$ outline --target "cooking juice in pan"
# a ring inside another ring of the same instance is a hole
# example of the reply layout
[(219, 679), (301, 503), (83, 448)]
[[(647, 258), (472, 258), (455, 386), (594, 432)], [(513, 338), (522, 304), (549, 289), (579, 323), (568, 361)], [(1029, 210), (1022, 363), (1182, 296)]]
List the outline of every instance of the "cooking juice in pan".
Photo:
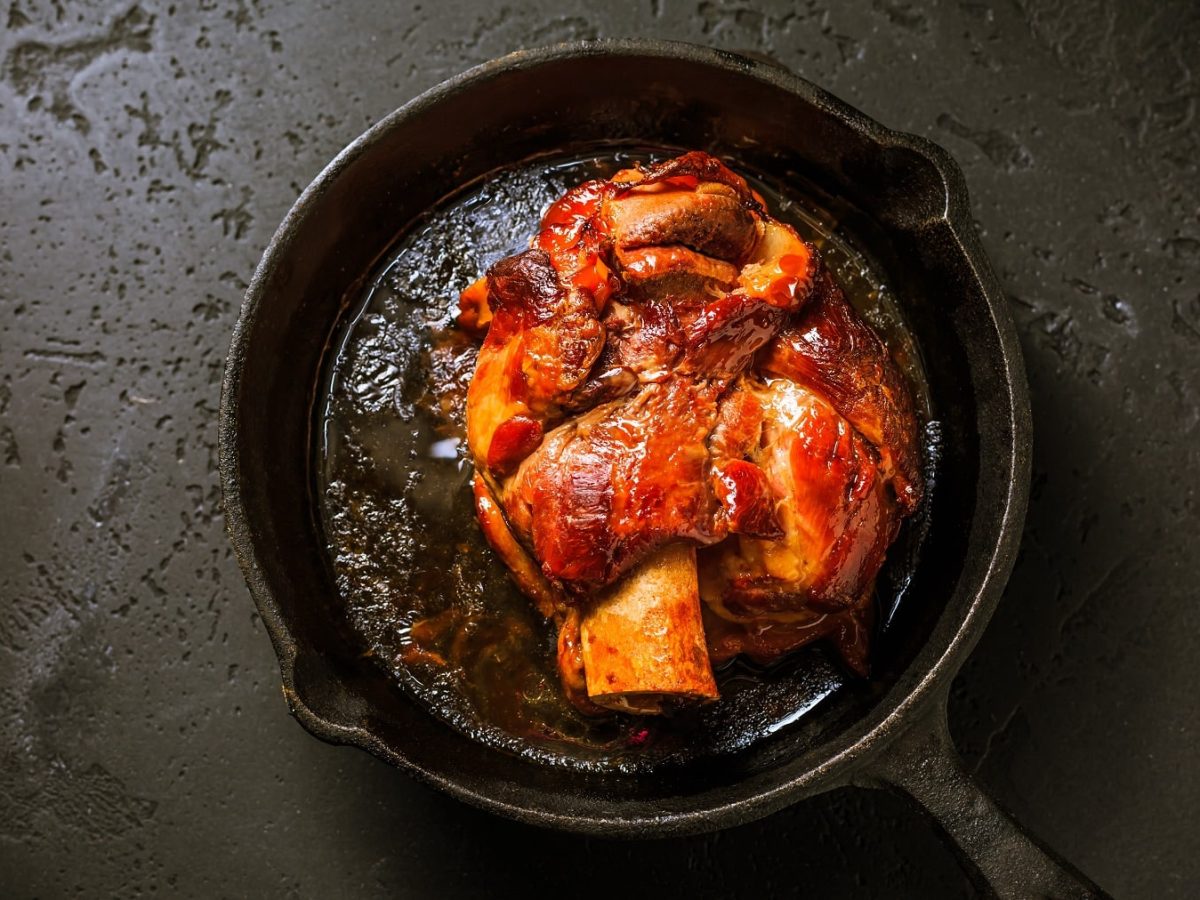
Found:
[[(464, 426), (465, 391), (474, 368), (476, 343), (453, 325), (459, 293), (496, 260), (525, 249), (547, 204), (578, 183), (669, 154), (610, 150), (594, 156), (538, 160), (494, 174), (459, 192), (410, 226), (359, 295), (351, 299), (331, 353), (319, 410), (316, 470), (322, 522), (336, 584), (349, 621), (368, 652), (429, 710), (480, 741), (553, 764), (632, 770), (735, 750), (792, 724), (836, 690), (853, 681), (822, 645), (805, 647), (766, 671), (737, 660), (716, 673), (722, 698), (713, 704), (663, 717), (584, 716), (564, 698), (554, 664), (555, 632), (511, 582), (506, 569), (485, 542), (475, 518)], [(839, 234), (837, 216), (808, 196), (743, 171), (772, 212), (816, 246), (854, 307), (882, 335), (913, 387), (919, 418), (929, 421), (928, 398), (919, 356), (881, 272)], [(877, 584), (881, 621), (886, 623), (904, 593), (922, 531), (920, 514), (904, 526)], [(932, 427), (924, 450), (930, 459), (936, 451)]]

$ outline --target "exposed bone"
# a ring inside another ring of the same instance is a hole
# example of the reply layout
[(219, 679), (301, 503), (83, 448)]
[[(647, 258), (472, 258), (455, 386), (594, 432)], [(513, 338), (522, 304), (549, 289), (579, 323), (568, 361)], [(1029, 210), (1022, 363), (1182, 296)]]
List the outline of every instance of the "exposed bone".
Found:
[(694, 546), (677, 543), (664, 546), (607, 591), (584, 617), (581, 628), (583, 659), (588, 695), (592, 702), (605, 708), (638, 714), (662, 713), (664, 702), (706, 702), (719, 698), (707, 649), (701, 613)]

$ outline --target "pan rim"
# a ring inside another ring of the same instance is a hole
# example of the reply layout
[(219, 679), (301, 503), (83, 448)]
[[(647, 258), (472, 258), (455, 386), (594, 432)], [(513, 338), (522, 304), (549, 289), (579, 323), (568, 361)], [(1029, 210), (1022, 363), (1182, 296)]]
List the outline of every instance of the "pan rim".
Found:
[[(932, 703), (937, 702), (991, 617), (1016, 558), (1027, 499), (1032, 428), (1025, 372), (1015, 329), (1000, 286), (972, 226), (964, 177), (950, 154), (926, 138), (889, 129), (824, 90), (785, 69), (730, 52), (681, 42), (638, 39), (610, 39), (566, 43), (516, 52), (472, 68), (433, 87), (388, 114), (344, 148), (305, 188), (270, 240), (252, 278), (233, 329), (222, 383), (218, 432), (218, 459), (227, 531), (249, 589), (279, 659), (283, 693), (293, 716), (311, 733), (325, 741), (358, 746), (466, 803), (527, 823), (602, 836), (662, 835), (701, 832), (748, 821), (785, 807), (801, 797), (841, 783)], [(1008, 470), (1007, 487), (991, 530), (997, 535), (990, 554), (982, 562), (971, 599), (946, 646), (898, 700), (885, 694), (874, 709), (832, 739), (837, 748), (825, 760), (797, 775), (756, 789), (752, 795), (709, 804), (700, 809), (597, 813), (551, 809), (484, 794), (438, 772), (425, 769), (365, 727), (332, 721), (315, 712), (295, 690), (298, 649), (283, 618), (282, 608), (258, 559), (253, 524), (243, 501), (238, 444), (238, 397), (253, 328), (272, 273), (284, 259), (313, 205), (341, 175), (385, 135), (448, 98), (509, 71), (536, 67), (567, 58), (616, 56), (689, 61), (759, 80), (793, 94), (883, 147), (905, 148), (927, 159), (941, 177), (946, 206), (933, 220), (946, 226), (983, 297), (997, 341), (996, 367), (1008, 400), (1010, 451), (1004, 459), (988, 459)]]

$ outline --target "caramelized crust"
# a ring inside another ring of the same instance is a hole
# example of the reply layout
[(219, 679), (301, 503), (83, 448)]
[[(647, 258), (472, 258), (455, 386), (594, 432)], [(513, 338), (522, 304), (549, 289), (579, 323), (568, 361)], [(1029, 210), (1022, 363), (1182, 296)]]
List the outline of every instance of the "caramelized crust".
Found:
[(854, 605), (873, 582), (899, 520), (877, 469), (877, 457), (868, 443), (819, 396), (792, 382), (777, 380), (756, 391), (761, 394), (763, 417), (761, 445), (751, 453), (774, 498), (781, 533), (773, 540), (745, 534), (703, 554), (704, 597), (718, 614), (738, 622), (765, 617), (783, 621), (794, 620), (798, 609), (831, 613)]
[(914, 408), (911, 392), (882, 340), (855, 312), (829, 274), (822, 273), (811, 298), (764, 353), (758, 365), (764, 373), (789, 379), (820, 394), (872, 444), (880, 456), (880, 467), (905, 515), (913, 513), (923, 492)]
[(467, 395), (468, 444), (474, 456), (499, 474), (509, 472), (539, 444), (545, 424), (557, 417), (560, 404), (584, 381), (604, 347), (606, 333), (597, 318), (593, 298), (586, 290), (564, 287), (549, 254), (534, 249), (497, 262), (488, 273), (488, 299), (492, 318)]
[(708, 484), (708, 457), (705, 441), (716, 420), (719, 385), (673, 377), (663, 383), (648, 385), (631, 399), (599, 407), (568, 422), (552, 432), (534, 454), (525, 461), (504, 488), (503, 501), (514, 527), (526, 536), (547, 580), (582, 598), (611, 583), (640, 560), (670, 540), (685, 539), (706, 545), (724, 536), (715, 519), (717, 505)]

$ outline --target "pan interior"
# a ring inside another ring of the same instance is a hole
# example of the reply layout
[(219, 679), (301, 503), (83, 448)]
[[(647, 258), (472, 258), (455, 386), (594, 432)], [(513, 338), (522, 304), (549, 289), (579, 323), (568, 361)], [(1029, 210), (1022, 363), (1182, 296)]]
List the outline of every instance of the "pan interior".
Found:
[[(272, 241), (249, 289), (227, 363), (221, 414), (221, 470), (230, 532), (256, 603), (281, 660), (284, 693), (303, 726), (322, 739), (356, 744), (469, 802), (527, 821), (608, 834), (636, 835), (649, 822), (661, 833), (712, 829), (761, 815), (841, 778), (900, 715), (917, 689), (926, 700), (968, 650), (993, 604), (1012, 556), (1023, 497), (1028, 424), (1022, 385), (1013, 381), (1016, 346), (1000, 294), (968, 229), (967, 200), (948, 158), (919, 142), (891, 133), (804, 82), (747, 59), (687, 45), (626, 41), (519, 53), (441, 86), (388, 117), (339, 156), (301, 197)], [(522, 159), (647, 144), (702, 149), (789, 186), (805, 185), (881, 268), (922, 354), (932, 417), (940, 424), (938, 474), (919, 555), (904, 597), (874, 648), (872, 678), (831, 692), (809, 714), (744, 748), (658, 767), (651, 778), (606, 767), (600, 772), (531, 760), (468, 738), (404, 689), (350, 623), (324, 537), (315, 469), (328, 362), (365, 285), (385, 267), (398, 236), (450, 194)]]
[[(874, 686), (847, 675), (822, 644), (806, 647), (766, 671), (739, 661), (717, 673), (723, 699), (713, 705), (665, 717), (585, 717), (564, 701), (554, 669), (554, 633), (513, 585), (474, 521), (469, 465), (464, 452), (463, 399), (474, 361), (475, 343), (452, 326), (458, 293), (499, 258), (525, 248), (546, 204), (576, 183), (678, 152), (669, 147), (597, 146), (534, 158), (496, 170), (454, 192), (410, 224), (345, 304), (316, 393), (314, 457), (315, 491), (328, 558), (342, 610), (361, 648), (393, 683), (430, 712), (476, 741), (542, 764), (593, 771), (641, 772), (734, 753), (775, 734), (806, 732), (805, 724), (835, 693), (870, 694)], [(912, 383), (926, 428), (925, 455), (932, 495), (939, 447), (921, 355), (883, 264), (853, 231), (853, 211), (798, 175), (784, 181), (733, 161), (776, 214), (817, 245), (857, 310), (882, 334)], [(915, 518), (906, 522), (878, 582), (876, 602), (881, 639), (902, 610), (917, 562), (929, 511), (929, 498)]]

